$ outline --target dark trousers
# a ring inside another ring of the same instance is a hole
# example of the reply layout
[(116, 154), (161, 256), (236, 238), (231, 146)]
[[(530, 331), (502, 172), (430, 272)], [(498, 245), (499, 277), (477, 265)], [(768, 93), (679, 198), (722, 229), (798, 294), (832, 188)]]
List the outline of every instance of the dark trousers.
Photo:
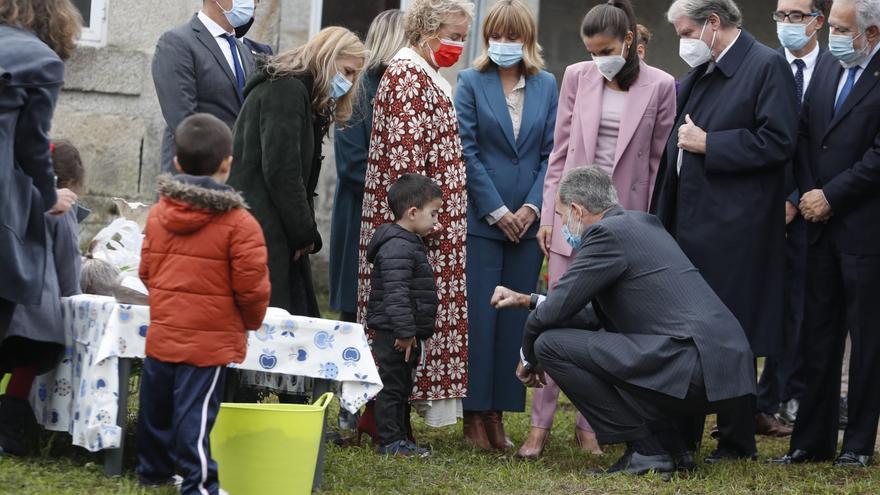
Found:
[[(751, 455), (756, 453), (757, 449), (755, 437), (756, 433), (755, 415), (757, 406), (755, 395), (749, 395), (744, 398), (733, 407), (717, 413), (717, 423), (719, 432), (718, 449), (730, 449), (745, 455)], [(757, 361), (754, 366), (757, 368)]]
[[(676, 454), (693, 449), (693, 416), (741, 407), (747, 397), (709, 403), (706, 394), (702, 368), (699, 358), (692, 374), (688, 394), (682, 400), (660, 392), (633, 385), (616, 376), (610, 374), (594, 362), (588, 350), (595, 332), (564, 329), (546, 331), (536, 340), (535, 351), (541, 366), (551, 376), (593, 427), (600, 443), (634, 442), (655, 435), (669, 453)], [(682, 346), (693, 346), (692, 342), (684, 341)]]
[(226, 370), (223, 366), (205, 368), (175, 363), (167, 363), (148, 357), (144, 361), (141, 379), (137, 436), (138, 464), (137, 471), (141, 480), (147, 483), (158, 483), (166, 481), (177, 472), (183, 477), (181, 494), (216, 495), (219, 489), (217, 465), (210, 455), (209, 437), (220, 407)]
[(4, 299), (0, 298), (0, 343), (4, 339), (11, 323), (15, 308), (15, 303)]
[(381, 446), (407, 439), (406, 425), (409, 414), (409, 396), (411, 395), (413, 383), (412, 379), (413, 363), (417, 353), (413, 349), (410, 363), (406, 362), (404, 353), (394, 349), (394, 337), (391, 331), (376, 331), (372, 344), (373, 353), (376, 358), (383, 387), (376, 397), (374, 413)]
[(757, 394), (757, 410), (769, 414), (776, 413), (780, 403), (793, 399), (800, 399), (805, 389), (803, 377), (804, 357), (801, 335), (804, 307), (804, 295), (806, 260), (806, 221), (798, 215), (787, 227), (786, 250), (786, 303), (784, 335), (785, 342), (783, 352), (778, 356), (770, 356), (765, 359), (764, 367), (758, 383)]
[(844, 435), (842, 451), (865, 455), (873, 455), (880, 412), (880, 396), (877, 392), (877, 385), (880, 381), (880, 315), (880, 256), (846, 254), (844, 247), (837, 245), (827, 230), (807, 251), (806, 301), (803, 335), (805, 347), (805, 380), (807, 384), (791, 439), (791, 449), (804, 449), (819, 459), (833, 457), (837, 447), (842, 358), (848, 329), (851, 340), (848, 403), (848, 424)]

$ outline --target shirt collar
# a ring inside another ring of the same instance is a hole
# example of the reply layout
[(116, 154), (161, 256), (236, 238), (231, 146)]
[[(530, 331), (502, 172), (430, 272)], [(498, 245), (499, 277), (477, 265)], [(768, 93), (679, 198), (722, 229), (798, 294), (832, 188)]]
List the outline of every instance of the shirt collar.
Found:
[[(806, 67), (809, 68), (815, 66), (817, 60), (819, 55), (820, 49), (818, 42), (813, 50), (804, 56), (799, 58), (804, 61)], [(793, 62), (798, 59), (788, 48), (784, 48), (785, 56), (790, 66)]]
[(513, 87), (511, 92), (517, 90), (524, 89), (526, 85), (526, 81), (524, 75), (521, 75), (518, 81), (514, 87)]
[(216, 38), (221, 36), (230, 35), (234, 35), (234, 31), (228, 32), (222, 27), (214, 21), (206, 14), (202, 11), (199, 11), (197, 15), (199, 19), (208, 30), (211, 35)]
[(743, 30), (739, 29), (737, 35), (734, 39), (718, 56), (715, 60), (716, 66), (727, 53), (735, 44), (741, 35)]
[(416, 51), (409, 47), (405, 47), (400, 49), (392, 60), (404, 60), (411, 61), (425, 71), (435, 84), (440, 87), (449, 99), (453, 98), (452, 89), (450, 83), (436, 70)]

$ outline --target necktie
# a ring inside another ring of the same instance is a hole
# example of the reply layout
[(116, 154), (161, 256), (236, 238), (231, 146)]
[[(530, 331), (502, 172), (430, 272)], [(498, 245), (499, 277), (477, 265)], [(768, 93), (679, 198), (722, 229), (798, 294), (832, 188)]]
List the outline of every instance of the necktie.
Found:
[(805, 62), (801, 59), (796, 59), (792, 62), (797, 68), (795, 75), (797, 98), (798, 103), (800, 106), (803, 100), (804, 90), (804, 74)]
[(243, 102), (243, 92), (245, 80), (244, 71), (239, 60), (237, 47), (234, 36), (229, 34), (224, 34), (223, 37), (225, 38), (229, 45), (232, 55), (233, 64), (235, 72), (237, 94), (240, 102)]
[(844, 85), (841, 92), (836, 101), (834, 109), (836, 113), (845, 101), (847, 97), (850, 93), (855, 83), (856, 76), (860, 67), (856, 66), (851, 68), (850, 68)]

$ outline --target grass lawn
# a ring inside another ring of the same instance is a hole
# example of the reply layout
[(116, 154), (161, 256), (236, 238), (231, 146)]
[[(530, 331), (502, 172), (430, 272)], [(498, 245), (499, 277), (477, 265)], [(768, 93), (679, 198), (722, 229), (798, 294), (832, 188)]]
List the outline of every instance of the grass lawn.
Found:
[[(765, 459), (785, 453), (788, 439), (777, 440), (761, 437), (759, 445), (761, 460), (710, 467), (702, 465), (697, 474), (664, 482), (654, 476), (636, 478), (624, 476), (593, 478), (584, 473), (585, 469), (610, 465), (621, 453), (621, 447), (608, 448), (604, 456), (597, 457), (578, 451), (573, 440), (574, 409), (566, 401), (561, 407), (544, 459), (538, 462), (522, 462), (507, 454), (475, 452), (460, 443), (460, 428), (430, 429), (417, 418), (415, 424), (418, 441), (434, 446), (434, 456), (428, 460), (381, 458), (366, 446), (350, 448), (329, 447), (322, 494), (376, 493), (525, 494), (531, 493), (596, 494), (880, 494), (880, 470), (875, 467), (860, 472), (834, 468), (827, 464), (782, 467), (769, 464)], [(113, 479), (103, 477), (101, 457), (69, 446), (69, 437), (64, 434), (42, 433), (42, 453), (27, 459), (0, 458), (0, 493), (20, 495), (74, 494), (173, 494), (173, 490), (142, 490), (137, 485), (133, 474), (134, 458), (128, 455), (126, 476)], [(527, 414), (510, 414), (506, 419), (509, 434), (517, 442), (524, 440), (528, 425)], [(715, 442), (707, 439), (704, 445), (704, 455)], [(330, 417), (335, 418), (335, 407)]]

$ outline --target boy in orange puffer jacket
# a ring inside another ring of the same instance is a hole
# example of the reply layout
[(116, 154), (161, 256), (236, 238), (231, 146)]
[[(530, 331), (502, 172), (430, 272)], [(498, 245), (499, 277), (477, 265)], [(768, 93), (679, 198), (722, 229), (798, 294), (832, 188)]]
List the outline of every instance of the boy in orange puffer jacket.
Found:
[(146, 225), (139, 275), (149, 290), (151, 321), (146, 340), (146, 356), (141, 377), (140, 405), (137, 435), (138, 473), (141, 484), (151, 486), (173, 483), (176, 464), (183, 479), (181, 493), (220, 494), (216, 463), (210, 458), (209, 437), (222, 398), (226, 365), (243, 360), (246, 352), (247, 330), (260, 328), (269, 302), (270, 290), (265, 242), (260, 225), (248, 211), (240, 194), (224, 184), (229, 175), (232, 162), (232, 137), (229, 128), (216, 117), (206, 114), (195, 114), (185, 119), (176, 130), (177, 155), (173, 163), (181, 175), (159, 177), (160, 202), (152, 208)]

